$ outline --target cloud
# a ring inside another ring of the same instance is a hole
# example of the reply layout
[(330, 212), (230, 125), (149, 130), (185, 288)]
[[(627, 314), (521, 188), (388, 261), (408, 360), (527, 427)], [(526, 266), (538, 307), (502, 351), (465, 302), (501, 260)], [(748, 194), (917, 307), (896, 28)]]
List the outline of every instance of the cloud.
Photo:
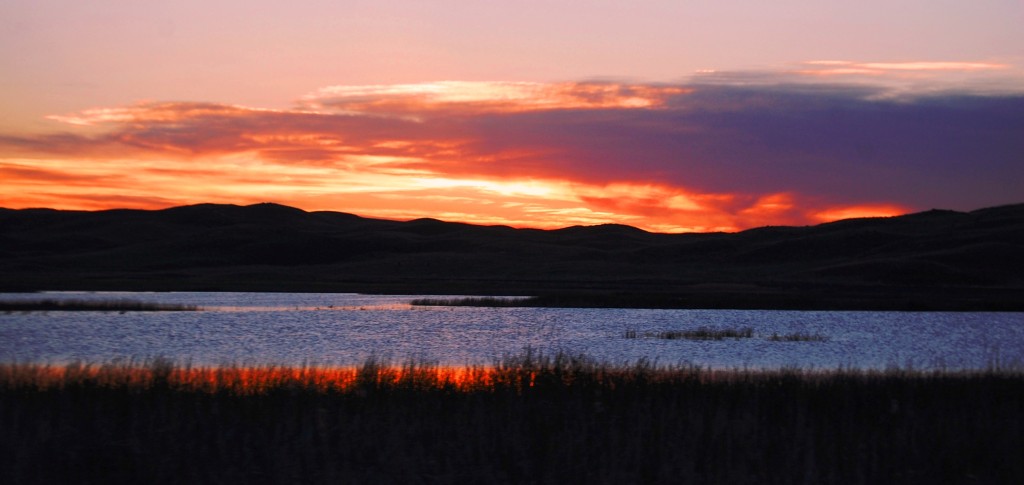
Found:
[(651, 108), (661, 105), (667, 98), (686, 92), (686, 88), (678, 86), (629, 85), (614, 83), (582, 83), (488, 82), (443, 81), (433, 83), (357, 86), (334, 86), (323, 88), (302, 98), (299, 104), (310, 109), (344, 113), (404, 115), (417, 119), (434, 114), (450, 115), (455, 114), (508, 113), (545, 110), (631, 108)]
[(1024, 72), (1021, 68), (1009, 63), (989, 61), (934, 61), (866, 62), (842, 60), (814, 60), (796, 64), (784, 69), (736, 71), (724, 71), (708, 70), (697, 72), (688, 82), (695, 85), (780, 87), (784, 85), (795, 85), (805, 89), (844, 87), (848, 89), (862, 89), (876, 99), (913, 99), (941, 94), (1018, 95), (1022, 93), (1021, 82)]
[(1009, 64), (990, 62), (912, 61), (908, 62), (860, 62), (833, 60), (807, 61), (805, 64), (818, 68), (800, 71), (805, 74), (865, 74), (880, 75), (897, 71), (936, 71), (959, 72), (994, 71), (1009, 69)]
[[(312, 209), (348, 210), (371, 216), (416, 217), (458, 214), (465, 220), (552, 228), (577, 223), (621, 222), (658, 230), (733, 230), (768, 224), (810, 224), (847, 216), (887, 215), (934, 207), (968, 209), (1020, 201), (1019, 187), (1024, 185), (1024, 95), (1012, 92), (926, 89), (913, 96), (891, 95), (905, 88), (882, 83), (822, 82), (823, 77), (796, 69), (778, 73), (706, 73), (678, 84), (454, 82), (385, 86), (333, 86), (302, 97), (293, 109), (271, 110), (212, 103), (142, 103), (51, 117), (70, 130), (32, 136), (0, 135), (1, 160), (20, 182), (0, 181), (0, 189), (25, 196), (46, 185), (80, 201), (115, 193), (144, 200), (249, 202), (268, 199)], [(809, 70), (847, 69), (889, 72), (988, 72), (1008, 69), (988, 63), (857, 63), (845, 61), (814, 61), (799, 67)], [(120, 171), (130, 175), (130, 183), (109, 178), (109, 190), (86, 194), (74, 185), (89, 176), (111, 177)]]

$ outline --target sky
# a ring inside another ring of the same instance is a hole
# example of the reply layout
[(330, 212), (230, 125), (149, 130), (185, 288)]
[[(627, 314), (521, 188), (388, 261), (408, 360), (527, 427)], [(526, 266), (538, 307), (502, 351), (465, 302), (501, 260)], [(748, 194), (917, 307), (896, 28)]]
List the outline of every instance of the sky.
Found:
[(1024, 1), (629, 1), (275, 1), (3, 0), (0, 13), (0, 207), (93, 210), (116, 208), (156, 209), (186, 204), (275, 202), (310, 210), (331, 210), (399, 220), (427, 217), (463, 222), (545, 228), (618, 222), (658, 232), (733, 231), (767, 225), (809, 225), (850, 217), (887, 216), (935, 208), (966, 210), (1024, 201)]

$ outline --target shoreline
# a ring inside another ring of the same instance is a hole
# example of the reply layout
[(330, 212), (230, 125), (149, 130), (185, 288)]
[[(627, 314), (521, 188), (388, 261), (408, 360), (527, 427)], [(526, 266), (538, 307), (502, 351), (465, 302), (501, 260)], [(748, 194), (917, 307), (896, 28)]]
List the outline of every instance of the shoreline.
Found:
[[(275, 287), (237, 283), (205, 287), (183, 284), (94, 286), (90, 285), (52, 285), (41, 288), (10, 289), (0, 285), (0, 293), (40, 294), (47, 292), (136, 292), (140, 293), (189, 292), (317, 293), (345, 293), (395, 295), (407, 295), (424, 301), (438, 295), (459, 295), (450, 302), (457, 306), (511, 306), (565, 308), (701, 309), (718, 310), (808, 310), (837, 311), (929, 311), (952, 312), (1024, 312), (1024, 289), (1010, 288), (949, 287), (896, 289), (884, 287), (845, 287), (829, 286), (782, 289), (767, 287), (734, 287), (728, 290), (701, 288), (678, 290), (644, 291), (633, 289), (593, 289), (554, 291), (547, 289), (529, 291), (516, 287), (485, 288), (462, 285), (387, 285), (336, 285), (320, 286), (286, 285)], [(494, 301), (494, 297), (521, 297), (512, 304), (506, 301)]]

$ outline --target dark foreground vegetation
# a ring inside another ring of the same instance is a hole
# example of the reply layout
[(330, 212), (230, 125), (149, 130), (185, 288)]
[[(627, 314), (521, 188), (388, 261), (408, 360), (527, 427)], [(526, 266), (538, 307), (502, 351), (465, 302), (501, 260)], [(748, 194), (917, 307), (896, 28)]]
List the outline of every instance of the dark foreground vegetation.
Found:
[(40, 209), (0, 210), (0, 291), (68, 290), (187, 291), (302, 291), (445, 295), (540, 295), (537, 305), (678, 308), (1024, 311), (1024, 203), (963, 212), (936, 210), (888, 218), (851, 219), (807, 227), (763, 227), (735, 233), (659, 234), (615, 224), (547, 230), (461, 224), (425, 219), (404, 222), (372, 219), (336, 212), (309, 212), (274, 204), (244, 206), (204, 204), (153, 211), (117, 210), (90, 212)]
[(142, 365), (68, 366), (0, 365), (0, 473), (4, 483), (756, 483), (760, 484), (953, 483), (1023, 483), (1024, 465), (1024, 377), (1018, 369), (971, 372), (746, 370), (716, 371), (694, 368), (662, 368), (642, 363), (618, 368), (564, 355), (545, 357), (528, 353), (491, 367), (453, 369), (427, 365), (384, 366), (373, 360), (356, 369), (292, 368), (188, 368), (157, 361)]
[(145, 302), (132, 300), (64, 300), (43, 299), (39, 300), (0, 300), (0, 312), (8, 313), (13, 312), (46, 311), (116, 311), (120, 312), (135, 311), (195, 311), (199, 309), (197, 306), (191, 305)]

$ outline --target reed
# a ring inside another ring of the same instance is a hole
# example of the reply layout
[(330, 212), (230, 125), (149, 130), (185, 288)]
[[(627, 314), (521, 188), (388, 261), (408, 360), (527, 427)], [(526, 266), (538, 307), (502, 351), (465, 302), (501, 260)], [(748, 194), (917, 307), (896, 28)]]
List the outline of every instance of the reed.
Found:
[(580, 356), (527, 352), (486, 366), (448, 367), (416, 362), (398, 365), (372, 359), (357, 367), (209, 367), (177, 365), (165, 360), (119, 364), (0, 364), (0, 465), (5, 483), (179, 483), (183, 482), (406, 483), (1022, 483), (1024, 473), (1024, 373), (1019, 369), (929, 372), (905, 370), (714, 370), (691, 366), (657, 366), (645, 361), (627, 365), (608, 365)]
[(536, 297), (459, 297), (455, 298), (419, 298), (413, 300), (409, 303), (414, 306), (454, 306), (477, 307), (516, 307), (531, 306)]
[(775, 333), (768, 337), (768, 340), (779, 342), (823, 342), (828, 340), (826, 336), (821, 334), (796, 332), (797, 333), (782, 334), (782, 335)]
[(626, 331), (624, 336), (627, 338), (641, 338), (639, 337), (673, 340), (683, 339), (690, 340), (716, 340), (749, 338), (753, 337), (753, 331), (751, 328), (731, 329), (718, 329), (707, 327), (699, 327), (695, 329), (666, 331), (656, 332), (646, 332), (641, 334), (632, 329)]
[(196, 306), (191, 305), (145, 302), (130, 300), (68, 300), (42, 299), (40, 300), (16, 300), (0, 301), (0, 312), (10, 313), (15, 312), (48, 311), (100, 311), (104, 312), (168, 311), (195, 311), (200, 309)]

